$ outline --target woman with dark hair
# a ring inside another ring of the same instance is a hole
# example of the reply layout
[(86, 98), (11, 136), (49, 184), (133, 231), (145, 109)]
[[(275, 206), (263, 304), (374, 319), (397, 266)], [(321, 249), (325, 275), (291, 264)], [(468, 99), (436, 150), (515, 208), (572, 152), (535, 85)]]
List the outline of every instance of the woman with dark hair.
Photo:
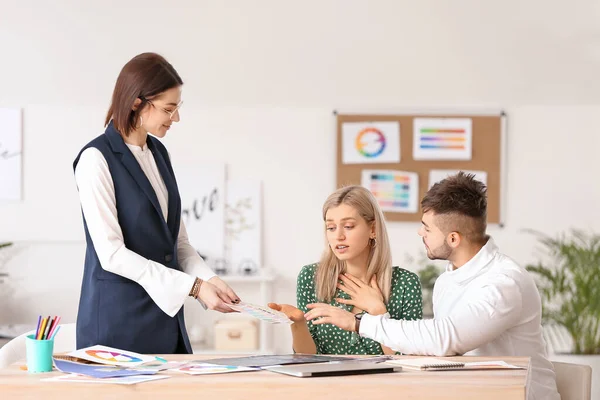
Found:
[(181, 216), (181, 202), (168, 151), (157, 138), (163, 138), (174, 122), (180, 121), (182, 80), (171, 64), (158, 54), (144, 53), (133, 58), (122, 69), (116, 83), (105, 124), (106, 131), (83, 147), (74, 162), (75, 176), (80, 199), (87, 245), (77, 321), (77, 349), (98, 344), (147, 354), (192, 353), (185, 325), (183, 303), (188, 296), (195, 298), (205, 307), (222, 312), (233, 311), (225, 304), (240, 302), (235, 292), (210, 269), (190, 244)]

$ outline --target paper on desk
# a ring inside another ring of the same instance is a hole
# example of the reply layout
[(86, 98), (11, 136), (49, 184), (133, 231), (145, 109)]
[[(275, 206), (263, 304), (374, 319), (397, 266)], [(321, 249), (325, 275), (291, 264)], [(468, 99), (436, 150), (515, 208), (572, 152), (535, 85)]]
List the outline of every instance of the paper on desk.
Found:
[(157, 372), (167, 370), (174, 370), (187, 365), (190, 363), (187, 361), (185, 362), (171, 361), (168, 362), (163, 362), (155, 364), (145, 364), (130, 368), (131, 370), (144, 371), (155, 371)]
[(230, 308), (236, 311), (249, 315), (262, 321), (268, 322), (274, 324), (292, 324), (293, 322), (282, 312), (271, 309), (271, 308), (249, 303), (241, 302), (237, 304), (227, 304)]
[(64, 360), (54, 359), (54, 364), (59, 371), (66, 373), (73, 373), (98, 378), (108, 378), (141, 375), (153, 375), (158, 371), (152, 370), (142, 370), (124, 369), (116, 367), (103, 365), (97, 365), (83, 364)]
[(130, 367), (134, 367), (144, 363), (156, 361), (156, 357), (133, 352), (100, 345), (96, 345), (68, 353), (69, 356), (75, 357), (97, 363), (109, 365), (114, 365)]
[(64, 375), (61, 375), (50, 378), (43, 379), (40, 381), (51, 382), (70, 382), (89, 383), (120, 384), (129, 385), (168, 378), (168, 375), (140, 375), (123, 377), (109, 378), (91, 378), (91, 377), (74, 374), (68, 374)]
[(256, 371), (261, 369), (259, 368), (248, 367), (238, 366), (233, 366), (221, 365), (206, 363), (193, 363), (173, 370), (175, 371), (182, 372), (192, 375), (217, 374), (239, 372), (252, 371)]
[(465, 368), (470, 369), (468, 368), (477, 369), (525, 369), (525, 368), (506, 363), (505, 361), (498, 360), (494, 361), (470, 362), (465, 362)]

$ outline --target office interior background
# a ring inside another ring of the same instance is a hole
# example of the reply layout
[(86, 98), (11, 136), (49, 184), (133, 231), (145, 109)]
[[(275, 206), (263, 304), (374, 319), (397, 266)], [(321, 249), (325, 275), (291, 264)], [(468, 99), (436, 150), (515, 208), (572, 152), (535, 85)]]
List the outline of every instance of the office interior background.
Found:
[[(64, 322), (76, 322), (85, 247), (80, 206), (71, 165), (80, 148), (103, 131), (104, 119), (117, 75), (124, 64), (139, 52), (153, 51), (165, 56), (184, 78), (182, 118), (163, 139), (177, 168), (196, 168), (207, 163), (226, 163), (227, 179), (261, 182), (261, 272), (273, 276), (268, 295), (272, 301), (295, 304), (295, 281), (301, 266), (318, 261), (325, 242), (320, 208), (328, 194), (336, 189), (336, 120), (333, 111), (369, 114), (414, 112), (507, 113), (507, 136), (502, 193), (504, 225), (490, 224), (489, 231), (502, 251), (523, 265), (537, 261), (538, 242), (523, 229), (534, 229), (553, 236), (574, 228), (597, 232), (600, 228), (600, 187), (597, 183), (600, 103), (600, 3), (592, 0), (556, 1), (477, 1), (311, 0), (300, 2), (268, 0), (244, 1), (70, 1), (0, 0), (0, 107), (22, 109), (22, 198), (0, 203), (0, 242), (13, 242), (15, 249), (2, 265), (0, 325), (34, 324), (38, 315), (62, 315)], [(416, 272), (424, 253), (416, 222), (389, 222), (388, 227), (394, 264)], [(211, 343), (214, 323), (222, 316), (207, 312), (191, 300), (185, 304), (191, 334)], [(274, 326), (269, 334), (273, 352), (291, 352), (291, 336), (287, 326)], [(231, 284), (244, 300), (260, 302), (260, 283), (240, 280)]]

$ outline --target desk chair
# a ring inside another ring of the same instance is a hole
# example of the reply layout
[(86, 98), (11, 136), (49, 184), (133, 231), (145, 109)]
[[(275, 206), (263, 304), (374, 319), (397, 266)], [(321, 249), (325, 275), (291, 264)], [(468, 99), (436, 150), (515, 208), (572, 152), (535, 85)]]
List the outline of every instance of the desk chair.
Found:
[[(0, 368), (4, 368), (17, 361), (26, 359), (26, 336), (36, 333), (32, 330), (21, 335), (13, 339), (0, 348)], [(64, 324), (60, 323), (61, 327), (54, 340), (54, 353), (69, 352), (76, 350), (76, 332), (75, 323)]]
[(562, 400), (591, 400), (591, 392), (592, 370), (590, 366), (552, 361), (556, 376), (557, 388)]

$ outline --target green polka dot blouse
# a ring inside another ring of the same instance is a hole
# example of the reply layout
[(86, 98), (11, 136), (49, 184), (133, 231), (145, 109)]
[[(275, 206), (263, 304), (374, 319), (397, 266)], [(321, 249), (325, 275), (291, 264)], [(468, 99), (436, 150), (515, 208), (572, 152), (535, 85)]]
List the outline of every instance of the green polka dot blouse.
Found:
[[(379, 343), (367, 338), (363, 338), (352, 332), (345, 331), (331, 324), (314, 325), (309, 320), (308, 327), (317, 349), (317, 354), (345, 354), (382, 355), (383, 351)], [(388, 312), (392, 319), (416, 320), (422, 318), (422, 295), (420, 281), (416, 274), (398, 267), (393, 267), (392, 280), (389, 303), (387, 305)], [(308, 311), (307, 304), (318, 302), (316, 297), (315, 282), (315, 275), (317, 264), (312, 264), (303, 267), (298, 277), (297, 284), (297, 307), (304, 312)], [(335, 298), (350, 299), (350, 296), (338, 288), (335, 295), (330, 304), (351, 311), (353, 306), (346, 305), (338, 303)]]

